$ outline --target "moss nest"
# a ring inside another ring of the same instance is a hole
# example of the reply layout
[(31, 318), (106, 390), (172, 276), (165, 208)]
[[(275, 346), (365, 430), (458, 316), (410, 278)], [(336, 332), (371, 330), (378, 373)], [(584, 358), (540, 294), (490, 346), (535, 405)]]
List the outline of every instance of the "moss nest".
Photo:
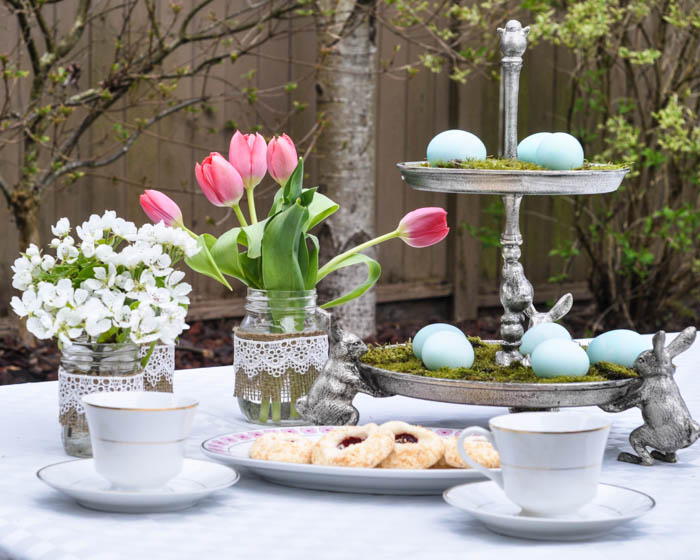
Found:
[[(531, 163), (514, 159), (489, 157), (484, 160), (457, 160), (435, 163), (423, 162), (420, 166), (427, 167), (439, 168), (460, 169), (495, 170), (509, 170), (552, 171), (544, 167)], [(582, 166), (572, 169), (573, 171), (582, 170), (619, 170), (629, 166), (627, 163), (615, 163), (611, 162), (603, 163), (594, 163), (585, 161)]]
[(386, 370), (435, 378), (510, 383), (552, 383), (595, 382), (626, 379), (638, 377), (636, 372), (629, 368), (606, 362), (602, 362), (592, 365), (586, 375), (582, 377), (561, 376), (552, 378), (538, 378), (531, 368), (518, 363), (505, 367), (497, 365), (495, 359), (496, 353), (501, 347), (496, 344), (486, 344), (480, 338), (468, 337), (474, 349), (475, 355), (474, 364), (469, 368), (441, 368), (435, 371), (429, 370), (423, 365), (422, 361), (414, 356), (411, 341), (403, 345), (372, 345), (361, 361), (369, 365)]

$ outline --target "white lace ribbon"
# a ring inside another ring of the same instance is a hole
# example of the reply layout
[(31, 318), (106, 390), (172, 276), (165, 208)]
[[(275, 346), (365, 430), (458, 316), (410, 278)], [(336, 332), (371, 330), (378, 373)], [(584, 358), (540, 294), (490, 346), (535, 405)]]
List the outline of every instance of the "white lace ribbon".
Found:
[[(144, 370), (145, 379), (150, 385), (155, 386), (163, 378), (172, 383), (175, 366), (175, 346), (171, 344), (169, 345), (156, 345)], [(145, 357), (150, 349), (150, 345), (145, 345), (140, 348), (139, 358)]]
[(60, 415), (67, 414), (72, 408), (79, 414), (84, 414), (84, 407), (81, 400), (82, 396), (96, 392), (117, 391), (144, 391), (144, 377), (143, 373), (127, 376), (101, 376), (72, 374), (59, 367), (58, 377), (59, 381), (59, 399)]
[(321, 370), (328, 359), (328, 335), (319, 335), (289, 338), (271, 341), (263, 341), (240, 338), (234, 334), (234, 369), (236, 373), (242, 370), (250, 379), (264, 372), (274, 377), (279, 377), (285, 374), (290, 369), (301, 375), (305, 374), (313, 365), (317, 372)]

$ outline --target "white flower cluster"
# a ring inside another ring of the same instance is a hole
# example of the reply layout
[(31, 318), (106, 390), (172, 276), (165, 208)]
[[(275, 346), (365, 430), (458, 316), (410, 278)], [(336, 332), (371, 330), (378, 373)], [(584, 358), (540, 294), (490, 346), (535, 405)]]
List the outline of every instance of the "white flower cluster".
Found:
[(136, 344), (146, 344), (157, 340), (171, 344), (187, 326), (185, 320), (191, 286), (183, 281), (184, 273), (172, 267), (183, 256), (190, 257), (198, 252), (197, 243), (187, 232), (166, 226), (162, 223), (155, 225), (147, 224), (138, 229), (134, 224), (117, 217), (115, 211), (106, 211), (103, 216), (93, 215), (75, 230), (79, 243), (70, 235), (71, 230), (68, 218), (62, 218), (50, 229), (56, 237), (50, 242), (57, 255), (44, 254), (33, 244), (13, 265), (13, 287), (23, 292), (21, 298), (14, 296), (10, 302), (14, 312), (21, 317), (27, 317), (27, 329), (39, 339), (58, 337), (65, 346), (78, 339), (111, 341), (122, 340), (127, 336)]

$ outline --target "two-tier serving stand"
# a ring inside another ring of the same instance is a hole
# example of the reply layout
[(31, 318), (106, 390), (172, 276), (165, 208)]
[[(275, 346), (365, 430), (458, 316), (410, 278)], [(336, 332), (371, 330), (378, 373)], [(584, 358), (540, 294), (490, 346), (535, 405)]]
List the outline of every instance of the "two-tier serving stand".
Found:
[[(497, 362), (503, 366), (527, 360), (518, 350), (524, 331), (523, 321), (533, 314), (533, 287), (526, 277), (519, 261), (523, 239), (519, 226), (519, 213), (522, 197), (526, 195), (588, 195), (616, 191), (629, 169), (560, 171), (457, 169), (428, 167), (422, 162), (406, 162), (397, 164), (404, 180), (414, 189), (441, 193), (502, 195), (505, 212), (505, 226), (500, 238), (503, 260), (500, 300), (505, 311), (501, 318), (500, 335), (502, 340), (496, 341), (503, 348), (496, 354)], [(485, 405), (506, 406), (516, 409), (535, 409), (606, 404), (626, 393), (634, 379), (599, 382), (553, 384), (500, 383), (430, 378), (389, 371), (360, 363), (362, 375), (386, 393), (444, 402)], [(502, 85), (504, 120), (504, 156), (511, 159), (517, 156), (517, 121), (519, 78), (530, 27), (523, 28), (517, 20), (510, 20), (504, 29), (498, 28), (502, 58)]]

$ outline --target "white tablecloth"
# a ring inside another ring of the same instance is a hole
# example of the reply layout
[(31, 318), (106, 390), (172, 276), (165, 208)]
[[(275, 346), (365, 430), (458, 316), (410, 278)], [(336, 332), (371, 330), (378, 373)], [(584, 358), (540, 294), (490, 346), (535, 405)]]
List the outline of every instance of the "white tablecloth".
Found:
[[(220, 492), (188, 510), (176, 513), (136, 515), (102, 513), (84, 509), (38, 480), (34, 474), (40, 467), (67, 459), (61, 447), (57, 417), (57, 387), (55, 382), (0, 387), (0, 559), (86, 560), (155, 559), (353, 559), (488, 559), (531, 558), (539, 560), (641, 559), (664, 558), (679, 560), (700, 558), (700, 443), (679, 453), (680, 463), (643, 467), (616, 462), (618, 451), (629, 448), (627, 434), (642, 422), (638, 409), (615, 414), (601, 481), (635, 488), (656, 498), (657, 507), (642, 518), (588, 543), (545, 543), (514, 539), (493, 534), (462, 512), (444, 503), (441, 496), (416, 497), (345, 494), (285, 488), (248, 476), (231, 488)], [(201, 399), (188, 450), (189, 457), (201, 458), (200, 441), (220, 433), (249, 429), (234, 400), (232, 367), (224, 367), (176, 372), (175, 390)], [(489, 417), (506, 412), (500, 408), (453, 405), (396, 397), (381, 400), (358, 394), (355, 403), (361, 413), (361, 423), (401, 419), (430, 426), (463, 427), (476, 424), (485, 426)], [(700, 341), (676, 359), (676, 379), (695, 418), (700, 418)]]

